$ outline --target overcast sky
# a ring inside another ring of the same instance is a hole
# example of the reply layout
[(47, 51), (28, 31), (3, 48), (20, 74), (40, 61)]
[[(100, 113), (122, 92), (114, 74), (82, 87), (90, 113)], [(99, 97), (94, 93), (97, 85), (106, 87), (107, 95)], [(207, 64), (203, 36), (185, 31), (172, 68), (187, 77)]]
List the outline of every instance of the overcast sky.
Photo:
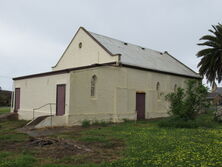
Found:
[(43, 72), (50, 71), (52, 66), (55, 65), (77, 30), (81, 26), (85, 27), (87, 30), (135, 44), (160, 51), (167, 51), (172, 55), (196, 71), (198, 71), (197, 66), (198, 60), (195, 55), (202, 48), (196, 45), (199, 41), (200, 37), (206, 34), (209, 34), (208, 29), (219, 22), (222, 22), (222, 0), (0, 0), (0, 86), (4, 89), (11, 90), (12, 84), (11, 77)]

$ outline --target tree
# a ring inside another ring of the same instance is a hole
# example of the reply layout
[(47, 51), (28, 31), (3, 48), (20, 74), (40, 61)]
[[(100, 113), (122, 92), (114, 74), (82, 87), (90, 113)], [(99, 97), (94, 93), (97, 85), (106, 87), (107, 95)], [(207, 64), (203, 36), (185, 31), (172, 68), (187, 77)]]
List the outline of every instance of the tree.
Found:
[(208, 102), (206, 98), (207, 94), (208, 93), (207, 88), (200, 83), (194, 80), (188, 80), (186, 83), (186, 89), (180, 88), (176, 88), (178, 89), (174, 92), (170, 93), (166, 95), (166, 100), (170, 102), (169, 114), (175, 116), (173, 117), (178, 117), (183, 119), (186, 120), (190, 120), (195, 119), (198, 114), (199, 113), (203, 111), (203, 109), (207, 108), (208, 106)]
[(206, 35), (199, 39), (201, 40), (205, 40), (205, 42), (201, 43), (197, 44), (199, 45), (208, 47), (202, 50), (197, 53), (197, 57), (200, 57), (201, 59), (198, 65), (200, 75), (205, 76), (207, 80), (210, 84), (212, 84), (217, 80), (219, 84), (222, 80), (222, 24), (218, 23), (218, 25), (212, 26), (213, 28), (213, 30), (209, 29), (211, 30), (208, 31), (212, 33), (212, 35)]

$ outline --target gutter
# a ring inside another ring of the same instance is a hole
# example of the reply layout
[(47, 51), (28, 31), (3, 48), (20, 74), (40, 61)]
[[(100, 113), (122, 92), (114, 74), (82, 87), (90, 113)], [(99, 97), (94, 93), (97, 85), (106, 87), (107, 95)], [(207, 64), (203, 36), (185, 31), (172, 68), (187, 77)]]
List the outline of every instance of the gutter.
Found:
[(153, 69), (141, 67), (136, 66), (122, 63), (120, 63), (119, 66), (130, 68), (141, 70), (146, 71), (150, 71), (159, 73), (168, 74), (172, 75), (185, 77), (189, 78), (193, 78), (201, 80), (204, 78), (200, 76), (192, 76), (184, 74), (180, 74), (172, 72), (157, 70), (158, 69)]
[(54, 75), (69, 73), (69, 72), (79, 70), (92, 68), (97, 67), (110, 65), (114, 65), (117, 63), (115, 62), (111, 62), (107, 63), (99, 64), (94, 64), (86, 66), (71, 68), (61, 70), (48, 72), (35, 74), (23, 76), (13, 78), (13, 80), (18, 80), (30, 78), (42, 77)]

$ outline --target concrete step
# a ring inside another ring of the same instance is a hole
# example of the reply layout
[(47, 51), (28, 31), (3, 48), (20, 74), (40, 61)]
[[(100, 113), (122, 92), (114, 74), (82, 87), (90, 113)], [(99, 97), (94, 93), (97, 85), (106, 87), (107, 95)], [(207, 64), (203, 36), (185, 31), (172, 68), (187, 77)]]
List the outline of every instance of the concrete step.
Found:
[(33, 120), (28, 123), (25, 127), (34, 127), (35, 126), (48, 117), (50, 117), (50, 115), (46, 115), (44, 116), (40, 116)]

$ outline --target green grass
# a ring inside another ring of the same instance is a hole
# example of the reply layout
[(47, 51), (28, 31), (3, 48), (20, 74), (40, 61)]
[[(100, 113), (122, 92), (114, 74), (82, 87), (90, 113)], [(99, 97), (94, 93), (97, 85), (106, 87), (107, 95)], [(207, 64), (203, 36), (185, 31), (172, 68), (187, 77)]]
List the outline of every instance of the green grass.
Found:
[(76, 165), (72, 165), (58, 164), (47, 164), (40, 167), (98, 167), (98, 165), (94, 164), (88, 164)]
[(10, 143), (21, 142), (27, 140), (28, 136), (22, 133), (17, 132), (16, 129), (24, 126), (27, 122), (28, 121), (23, 121), (19, 120), (21, 121), (16, 120), (12, 121), (2, 121), (1, 119), (0, 124), (0, 148), (2, 143), (3, 144), (5, 143), (3, 142)]
[(10, 107), (0, 107), (0, 114), (2, 114), (10, 112)]
[[(117, 124), (113, 124), (106, 127), (102, 126), (98, 127), (92, 127), (84, 128), (76, 134), (73, 132), (67, 132), (56, 135), (56, 137), (60, 137), (78, 141), (84, 143), (87, 145), (98, 145), (102, 147), (100, 151), (106, 147), (115, 150), (116, 146), (121, 143), (124, 145), (124, 149), (116, 152), (120, 158), (111, 162), (103, 162), (99, 164), (92, 163), (90, 158), (89, 160), (86, 155), (77, 155), (67, 156), (61, 159), (49, 159), (48, 161), (40, 159), (33, 153), (23, 152), (16, 153), (12, 151), (0, 151), (0, 166), (10, 167), (11, 164), (17, 167), (24, 165), (44, 167), (157, 167), (161, 166), (166, 167), (185, 166), (189, 167), (196, 166), (208, 167), (206, 166), (217, 167), (222, 166), (222, 124), (216, 123), (212, 121), (212, 113), (201, 115), (196, 121), (197, 127), (187, 128), (163, 127), (159, 127), (160, 123), (169, 119), (152, 121), (140, 121), (136, 122), (132, 121), (126, 121), (125, 123)], [(9, 143), (27, 141), (27, 136), (15, 132), (14, 129), (24, 124), (24, 122), (16, 121), (6, 121), (0, 124), (3, 128), (0, 129), (0, 136), (5, 136), (4, 138), (0, 137), (0, 143)], [(93, 158), (98, 158), (97, 153), (96, 153)], [(2, 162), (6, 162), (10, 165), (6, 165)], [(105, 156), (105, 151), (101, 154)], [(98, 155), (100, 154), (98, 149)]]
[(198, 116), (195, 120), (184, 120), (180, 118), (173, 117), (171, 118), (167, 118), (159, 121), (158, 126), (159, 124), (159, 128), (160, 127), (182, 128), (215, 128), (220, 127), (218, 122), (214, 121), (213, 120), (213, 111), (211, 111), (207, 114), (202, 114)]
[(0, 167), (32, 167), (34, 164), (36, 160), (33, 156), (22, 154), (21, 154), (17, 156), (11, 153), (0, 152)]

